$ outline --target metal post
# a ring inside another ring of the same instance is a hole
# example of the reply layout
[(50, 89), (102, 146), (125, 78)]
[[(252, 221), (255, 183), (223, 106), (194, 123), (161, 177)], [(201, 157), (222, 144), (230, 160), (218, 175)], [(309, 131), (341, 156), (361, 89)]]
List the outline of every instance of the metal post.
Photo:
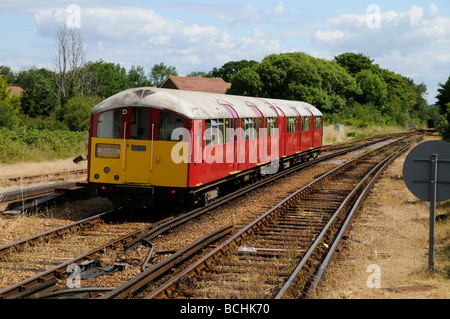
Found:
[(435, 234), (436, 200), (437, 178), (437, 174), (438, 154), (431, 154), (431, 163), (430, 186), (430, 210), (429, 233), (429, 270), (434, 270), (434, 250)]

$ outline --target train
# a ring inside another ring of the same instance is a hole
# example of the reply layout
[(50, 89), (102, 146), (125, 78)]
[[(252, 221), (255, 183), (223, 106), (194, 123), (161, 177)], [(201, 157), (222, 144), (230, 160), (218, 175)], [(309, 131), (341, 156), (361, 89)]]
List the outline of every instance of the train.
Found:
[(323, 137), (323, 114), (314, 106), (305, 102), (255, 97), (148, 87), (125, 90), (104, 100), (92, 109), (90, 116), (88, 151), (88, 184), (93, 196), (106, 197), (118, 206), (136, 206), (152, 208), (174, 206), (181, 207), (202, 205), (232, 190), (319, 155)]

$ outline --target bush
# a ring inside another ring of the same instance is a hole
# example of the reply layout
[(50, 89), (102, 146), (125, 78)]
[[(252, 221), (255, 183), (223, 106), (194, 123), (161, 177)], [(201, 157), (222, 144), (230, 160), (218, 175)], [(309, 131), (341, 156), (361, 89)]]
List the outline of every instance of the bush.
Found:
[(67, 126), (71, 131), (86, 132), (89, 127), (90, 113), (95, 105), (101, 102), (101, 98), (95, 96), (95, 97), (76, 96), (68, 100), (67, 104), (60, 110), (62, 120)]
[(5, 163), (11, 163), (23, 161), (40, 161), (67, 158), (74, 157), (84, 153), (85, 149), (86, 133), (82, 132), (57, 131), (33, 129), (29, 129), (22, 127), (17, 127), (13, 129), (9, 129), (4, 127), (0, 127), (0, 162)]

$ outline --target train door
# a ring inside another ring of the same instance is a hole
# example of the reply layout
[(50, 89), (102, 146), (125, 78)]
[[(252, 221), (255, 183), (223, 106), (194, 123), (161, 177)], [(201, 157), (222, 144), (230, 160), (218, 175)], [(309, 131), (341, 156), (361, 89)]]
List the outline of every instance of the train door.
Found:
[(226, 128), (225, 137), (225, 142), (224, 149), (225, 147), (224, 158), (225, 162), (230, 164), (230, 168), (231, 172), (239, 171), (238, 164), (238, 144), (240, 140), (239, 136), (236, 136), (237, 132), (236, 128), (238, 128), (238, 114), (230, 105), (226, 104), (221, 104), (227, 111), (230, 114), (231, 118), (225, 119), (226, 123), (225, 128)]
[(151, 162), (152, 136), (154, 140), (155, 128), (155, 122), (150, 123), (150, 108), (122, 108), (122, 125), (124, 134), (122, 144), (123, 142), (123, 167), (126, 169), (125, 182), (130, 183), (150, 183)]
[(260, 138), (260, 128), (262, 128), (263, 115), (257, 107), (253, 105), (249, 105), (250, 107), (254, 112), (257, 117), (254, 122), (256, 122), (254, 127), (256, 131), (256, 146), (253, 151), (256, 152), (256, 156), (257, 162), (258, 164), (263, 162), (260, 155), (261, 151), (261, 149), (264, 149), (265, 145), (260, 145), (265, 142), (265, 138)]
[(300, 151), (301, 147), (300, 139), (301, 133), (301, 129), (300, 131), (301, 125), (301, 116), (297, 109), (291, 106), (291, 109), (296, 113), (295, 128), (295, 138), (294, 136), (295, 144), (295, 152), (296, 152)]
[(286, 155), (285, 149), (287, 132), (286, 131), (286, 116), (282, 110), (277, 106), (276, 108), (275, 108), (279, 116), (279, 156), (282, 157)]

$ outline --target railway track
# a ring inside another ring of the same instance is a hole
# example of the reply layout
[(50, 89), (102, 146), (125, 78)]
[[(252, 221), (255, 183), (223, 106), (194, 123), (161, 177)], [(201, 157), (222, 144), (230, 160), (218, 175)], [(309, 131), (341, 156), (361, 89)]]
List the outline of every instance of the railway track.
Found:
[[(67, 271), (67, 267), (72, 264), (79, 264), (83, 262), (91, 262), (103, 254), (113, 251), (118, 251), (127, 250), (133, 247), (140, 246), (144, 242), (150, 242), (155, 238), (166, 232), (179, 226), (194, 218), (204, 214), (221, 205), (240, 196), (245, 193), (262, 186), (260, 185), (251, 185), (237, 193), (228, 195), (228, 196), (204, 208), (197, 209), (176, 218), (169, 218), (163, 222), (162, 221), (157, 225), (152, 225), (134, 232), (126, 234), (88, 252), (80, 255), (43, 272), (0, 291), (0, 298), (26, 298), (38, 296), (37, 291), (41, 296), (45, 291), (56, 295), (60, 289), (65, 290), (60, 285), (58, 288), (57, 282), (65, 284), (64, 279), (70, 275)], [(114, 298), (126, 296), (130, 296), (130, 291), (136, 291), (146, 285), (134, 279), (137, 283), (133, 288), (129, 288), (127, 293), (118, 292), (120, 287), (94, 287), (93, 290), (98, 289), (102, 293), (112, 290), (107, 296)], [(322, 157), (310, 162), (304, 164), (306, 166), (319, 162), (332, 158), (338, 154), (330, 154), (325, 157)], [(180, 263), (183, 258), (175, 254), (165, 260), (167, 263), (171, 259), (180, 257), (174, 264), (170, 264), (169, 269)], [(229, 229), (221, 231), (221, 235), (215, 235), (213, 242), (229, 234)], [(337, 153), (342, 155), (347, 152), (353, 151), (364, 146), (355, 146)], [(195, 253), (201, 252), (204, 253), (205, 246), (204, 242), (200, 241), (201, 248), (195, 248)], [(142, 273), (148, 273), (150, 269), (154, 269), (155, 265), (149, 265), (147, 269), (143, 269)], [(287, 175), (295, 171), (295, 169), (283, 171)], [(152, 254), (144, 253), (144, 257), (138, 257), (144, 259)], [(8, 251), (16, 251), (12, 244)], [(267, 180), (266, 183), (274, 182), (275, 176), (272, 180)], [(379, 140), (370, 142), (373, 144)], [(184, 252), (179, 254), (185, 256)], [(207, 241), (211, 239), (204, 239)], [(142, 275), (139, 277), (146, 277)]]
[(328, 254), (335, 250), (335, 239), (342, 237), (343, 225), (348, 223), (347, 218), (354, 204), (375, 175), (380, 173), (387, 164), (408, 148), (410, 144), (398, 146), (400, 139), (356, 158), (334, 169), (292, 194), (277, 205), (243, 228), (226, 241), (145, 297), (149, 299), (160, 298), (298, 298), (303, 296), (322, 262), (329, 259)]
[(28, 186), (29, 185), (38, 183), (40, 181), (53, 182), (53, 183), (66, 181), (69, 178), (79, 180), (85, 179), (87, 169), (78, 169), (76, 170), (70, 170), (50, 173), (21, 176), (2, 178), (0, 180), (0, 187), (5, 188), (10, 187), (14, 185)]
[(34, 212), (44, 205), (54, 204), (66, 199), (78, 199), (87, 198), (89, 194), (86, 187), (86, 183), (67, 182), (55, 183), (50, 182), (36, 185), (32, 185), (16, 189), (0, 191), (0, 214), (5, 216), (16, 217), (28, 212)]

